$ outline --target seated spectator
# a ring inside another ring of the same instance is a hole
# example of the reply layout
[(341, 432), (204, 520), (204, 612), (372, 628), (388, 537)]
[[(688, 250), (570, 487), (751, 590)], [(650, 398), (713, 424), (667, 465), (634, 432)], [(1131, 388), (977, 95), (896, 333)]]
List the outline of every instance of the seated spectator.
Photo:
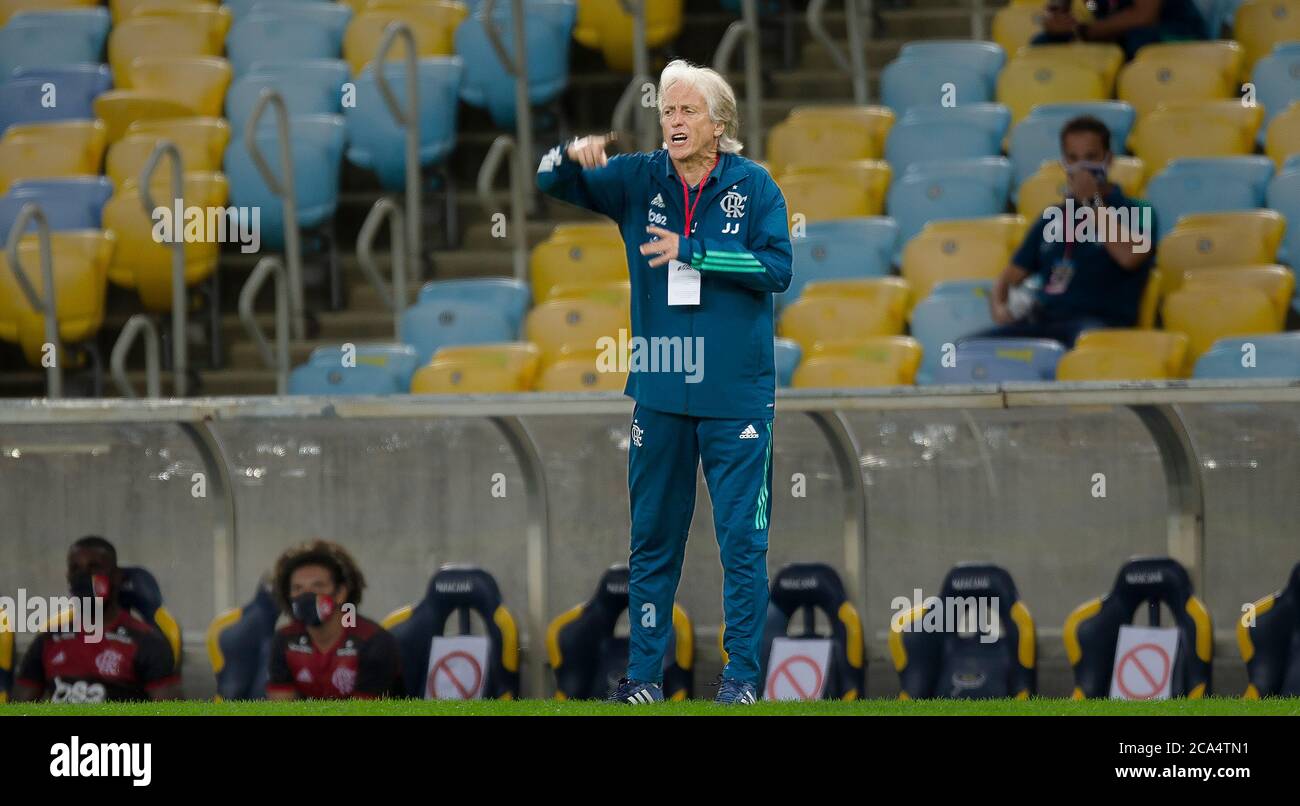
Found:
[(85, 703), (126, 700), (173, 699), (181, 693), (172, 647), (158, 629), (132, 615), (117, 599), (123, 579), (114, 545), (100, 536), (86, 536), (71, 544), (67, 559), (67, 579), (71, 595), (87, 603), (98, 598), (102, 603), (102, 614), (96, 614), (97, 606), (79, 606), (76, 620), (52, 614), (50, 628), (38, 636), (26, 652), (15, 681), (15, 702), (48, 699), (54, 702)]
[(1205, 39), (1205, 23), (1193, 0), (1099, 0), (1091, 10), (1095, 21), (1081, 24), (1071, 13), (1069, 0), (1048, 0), (1042, 32), (1032, 40), (1032, 44), (1059, 43), (1072, 41), (1115, 42), (1121, 45), (1130, 61), (1142, 46), (1157, 42)]
[[(1088, 115), (1067, 121), (1059, 137), (1068, 180), (1066, 200), (1043, 211), (1042, 220), (1035, 222), (995, 285), (990, 301), (992, 318), (999, 325), (971, 337), (1014, 337), (1055, 339), (1070, 349), (1080, 333), (1091, 328), (1134, 327), (1154, 256), (1154, 210), (1144, 202), (1126, 197), (1106, 176), (1111, 159), (1110, 132), (1103, 122)], [(1027, 311), (1014, 314), (1008, 302), (1010, 290), (1037, 274), (1042, 286), (1034, 293)]]
[(395, 639), (377, 623), (356, 613), (366, 583), (352, 557), (339, 545), (318, 539), (287, 550), (278, 560), (273, 573), (274, 593), (282, 610), (293, 620), (277, 632), (272, 645), (267, 692), (269, 699), (320, 698), (371, 698), (403, 695), (399, 649)]

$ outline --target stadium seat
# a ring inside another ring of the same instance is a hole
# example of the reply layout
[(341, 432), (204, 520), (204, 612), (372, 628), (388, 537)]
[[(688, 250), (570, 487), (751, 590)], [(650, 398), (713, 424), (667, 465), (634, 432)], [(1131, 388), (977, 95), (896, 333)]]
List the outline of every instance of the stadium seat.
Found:
[(927, 59), (936, 58), (962, 65), (963, 69), (973, 70), (985, 77), (991, 89), (999, 70), (1006, 64), (1006, 51), (994, 42), (959, 39), (925, 39), (906, 42), (900, 49), (898, 55), (900, 59)]
[(778, 322), (778, 335), (796, 341), (805, 356), (810, 355), (816, 342), (860, 339), (869, 337), (901, 334), (906, 310), (906, 289), (893, 288), (883, 293), (837, 297), (831, 296), (823, 297), (806, 295), (785, 308)]
[(503, 313), (515, 333), (522, 329), (524, 317), (531, 303), (531, 292), (527, 283), (511, 278), (481, 278), (442, 280), (425, 283), (420, 289), (417, 304), (451, 301), (462, 301), (480, 304), (494, 308)]
[(1162, 307), (1162, 321), (1166, 329), (1186, 333), (1189, 338), (1185, 372), (1189, 373), (1198, 358), (1220, 339), (1226, 337), (1273, 333), (1279, 331), (1275, 304), (1264, 291), (1248, 287), (1229, 289), (1213, 284), (1182, 288), (1165, 298)]
[(92, 0), (0, 0), (0, 26), (4, 25), (18, 14), (44, 13), (65, 10), (79, 10), (98, 5)]
[(882, 277), (889, 274), (898, 236), (898, 225), (889, 217), (862, 217), (812, 223), (807, 225), (804, 236), (792, 238), (793, 276), (787, 291), (773, 295), (778, 312), (799, 297), (804, 286), (810, 281)]
[(1249, 74), (1257, 62), (1271, 52), (1276, 44), (1287, 41), (1300, 40), (1300, 4), (1294, 0), (1246, 0), (1238, 6), (1232, 25), (1233, 36), (1244, 48), (1243, 70)]
[(142, 56), (135, 59), (130, 67), (131, 85), (134, 89), (179, 100), (201, 116), (220, 116), (223, 110), (225, 94), (231, 82), (231, 68), (229, 62), (221, 58), (197, 56)]
[(1120, 155), (1125, 153), (1127, 137), (1135, 122), (1135, 111), (1130, 104), (1114, 101), (1101, 101), (1089, 103), (1067, 104), (1042, 104), (1034, 107), (1030, 114), (1018, 123), (1010, 133), (1008, 152), (1015, 171), (1014, 186), (1017, 187), (1040, 169), (1043, 162), (1059, 162), (1061, 155), (1060, 132), (1066, 122), (1081, 115), (1090, 115), (1102, 120), (1111, 132), (1111, 149), (1113, 154)]
[(0, 135), (13, 124), (41, 123), (93, 118), (93, 100), (95, 96), (109, 89), (111, 85), (111, 75), (105, 66), (91, 64), (77, 64), (45, 68), (25, 68), (15, 71), (11, 79), (0, 83)]
[(67, 8), (40, 11), (34, 10), (17, 12), (6, 24), (0, 19), (0, 78), (9, 78), (17, 68), (34, 69), (100, 62), (109, 28), (109, 14), (104, 8)]
[(1198, 287), (1204, 285), (1226, 285), (1232, 287), (1251, 287), (1264, 292), (1272, 302), (1277, 316), (1277, 330), (1283, 330), (1295, 289), (1295, 280), (1290, 268), (1278, 265), (1225, 265), (1209, 267), (1188, 268), (1183, 271), (1182, 287)]
[[(579, 0), (573, 37), (578, 43), (588, 48), (601, 51), (606, 65), (614, 71), (628, 73), (633, 70), (633, 19), (618, 0)], [(645, 37), (647, 47), (653, 49), (667, 44), (676, 38), (683, 27), (683, 0), (647, 0), (645, 6)]]
[[(1008, 571), (996, 565), (962, 562), (947, 573), (937, 598), (891, 617), (889, 641), (890, 654), (900, 678), (900, 700), (939, 698), (970, 699), (1005, 698), (1027, 699), (1037, 693), (1037, 643), (1035, 625)], [(986, 634), (974, 602), (994, 602), (998, 612), (987, 614), (992, 630)], [(935, 606), (941, 609), (937, 614), (948, 628), (942, 632), (919, 628)], [(969, 602), (969, 609), (957, 609)]]
[[(316, 76), (292, 74), (284, 71), (265, 73), (248, 71), (234, 81), (225, 100), (225, 115), (237, 137), (242, 136), (263, 90), (272, 89), (279, 93), (290, 115), (340, 115), (341, 90), (339, 86), (328, 86)], [(376, 106), (366, 103), (363, 107), (370, 116), (379, 114)], [(358, 105), (362, 105), (362, 99), (358, 98)], [(373, 96), (368, 101), (378, 100)]]
[(407, 309), (399, 319), (401, 340), (416, 349), (419, 365), (427, 364), (436, 352), (444, 346), (495, 343), (514, 341), (518, 336), (518, 331), (508, 317), (507, 312), (487, 304), (451, 299), (420, 303)]
[(1021, 245), (1025, 237), (1030, 221), (1024, 217), (1017, 214), (1001, 214), (993, 216), (964, 219), (947, 219), (927, 222), (921, 233), (938, 237), (953, 236), (967, 237), (973, 235), (992, 238), (1000, 237), (1012, 252)]
[(1264, 118), (1258, 135), (1259, 145), (1265, 145), (1265, 134), (1271, 121), (1300, 98), (1300, 51), (1270, 53), (1256, 63), (1250, 80), (1255, 85), (1255, 100), (1264, 110)]
[(1245, 52), (1241, 45), (1234, 40), (1211, 36), (1209, 41), (1164, 41), (1144, 45), (1136, 53), (1134, 61), (1177, 59), (1209, 65), (1218, 69), (1226, 85), (1234, 90), (1233, 95), (1239, 82), (1247, 79), (1249, 74), (1243, 71)]
[(811, 107), (795, 107), (789, 116), (769, 130), (765, 155), (772, 175), (779, 176), (789, 169), (802, 165), (816, 165), (839, 162), (878, 159), (882, 157), (887, 133), (894, 123), (894, 112), (884, 107)]
[(1260, 334), (1219, 339), (1196, 361), (1192, 377), (1200, 379), (1262, 379), (1267, 378), (1300, 379), (1300, 333), (1290, 332), (1277, 334)]
[(996, 100), (1010, 107), (1014, 123), (1024, 119), (1035, 105), (1062, 102), (1101, 101), (1108, 97), (1101, 74), (1086, 66), (1068, 63), (1051, 63), (1016, 58), (1010, 61), (999, 77)]
[(10, 699), (13, 682), (13, 669), (15, 661), (14, 640), (14, 624), (10, 623), (10, 617), (7, 612), (0, 616), (0, 705), (7, 703)]
[[(79, 176), (54, 179), (24, 180), (13, 184), (5, 195), (0, 197), (0, 240), (7, 240), (13, 224), (24, 205), (33, 202), (39, 204), (52, 231), (88, 229), (100, 229), (102, 224), (102, 209), (112, 192), (112, 186), (106, 179), (96, 176)], [(28, 232), (36, 232), (35, 221), (29, 223)]]
[(1296, 563), (1284, 588), (1255, 602), (1250, 610), (1243, 613), (1237, 624), (1237, 638), (1242, 658), (1247, 667), (1248, 683), (1244, 699), (1279, 696), (1294, 697), (1300, 696), (1300, 623), (1300, 564)]
[(345, 352), (342, 346), (317, 347), (311, 354), (306, 364), (294, 368), (290, 375), (288, 393), (295, 395), (373, 395), (406, 394), (417, 366), (417, 355), (414, 348), (407, 344), (377, 343), (352, 345), (352, 350)]
[(433, 356), (431, 361), (417, 370), (411, 380), (410, 388), (411, 394), (456, 394), (517, 393), (529, 391), (532, 387), (540, 364), (541, 353), (536, 345), (526, 342), (451, 346), (442, 347)]
[[(955, 344), (963, 338), (993, 327), (989, 301), (993, 284), (991, 280), (978, 281), (953, 281), (937, 283), (929, 296), (924, 298), (912, 309), (910, 319), (910, 334), (921, 343), (923, 349), (922, 362), (915, 381), (919, 385), (930, 384), (945, 353), (955, 350)], [(953, 345), (947, 352), (944, 345)]]
[(620, 282), (578, 282), (557, 284), (551, 288), (550, 300), (564, 300), (587, 299), (611, 304), (630, 309), (631, 299), (631, 285), (629, 280)]
[(1065, 354), (1058, 365), (1056, 379), (1060, 381), (1107, 381), (1162, 380), (1170, 378), (1167, 366), (1155, 355), (1107, 347), (1076, 348)]
[[(1016, 203), (1018, 213), (1030, 220), (1037, 219), (1045, 208), (1062, 203), (1066, 190), (1066, 176), (1064, 168), (1059, 162), (1043, 162), (1039, 169), (1020, 185)], [(1145, 165), (1139, 158), (1114, 156), (1112, 160), (1108, 176), (1109, 181), (1119, 185), (1124, 194), (1131, 198), (1142, 198), (1145, 188)]]
[(1192, 213), (1224, 212), (1257, 208), (1263, 205), (1268, 181), (1272, 173), (1272, 165), (1266, 158), (1258, 156), (1241, 156), (1226, 158), (1179, 159), (1169, 163), (1164, 171), (1150, 179), (1144, 190), (1145, 199), (1154, 207), (1158, 240), (1170, 232), (1182, 216)]
[(891, 130), (885, 149), (885, 158), (895, 175), (903, 175), (910, 164), (928, 160), (1000, 156), (1003, 142), (1010, 124), (1010, 111), (1001, 104), (978, 103), (950, 108), (936, 106), (912, 109)]
[(1175, 560), (1165, 557), (1148, 557), (1131, 559), (1121, 567), (1111, 591), (1104, 596), (1087, 601), (1075, 609), (1067, 619), (1064, 628), (1064, 639), (1075, 682), (1073, 699), (1110, 697), (1117, 641), (1121, 626), (1133, 623), (1137, 611), (1144, 603), (1154, 607), (1163, 604), (1172, 613), (1178, 633), (1177, 658), (1171, 660), (1170, 696), (1198, 698), (1211, 695), (1211, 665), (1213, 650), (1213, 634), (1209, 612), (1194, 594), (1187, 571)]
[(792, 383), (793, 376), (801, 360), (802, 351), (797, 342), (790, 339), (776, 337), (774, 341), (774, 360), (778, 387), (789, 387)]
[[(1276, 174), (1269, 184), (1266, 197), (1266, 207), (1277, 211), (1288, 221), (1300, 222), (1300, 165), (1294, 168), (1288, 167)], [(1300, 225), (1287, 227), (1282, 247), (1278, 252), (1278, 261), (1290, 265), (1300, 256)]]
[(128, 127), (126, 135), (109, 148), (106, 158), (105, 173), (119, 189), (128, 181), (139, 182), (144, 166), (159, 142), (166, 140), (175, 144), (180, 152), (184, 172), (215, 172), (221, 170), (223, 154), (230, 140), (230, 127), (224, 119), (213, 117), (202, 117), (135, 121)]
[(795, 372), (792, 386), (804, 388), (854, 388), (913, 384), (922, 359), (922, 347), (916, 339), (906, 336), (877, 336), (860, 339), (815, 342), (812, 351)]
[[(1075, 344), (1075, 350), (1087, 350), (1110, 351), (1140, 355), (1156, 359), (1163, 374), (1155, 377), (1183, 378), (1188, 340), (1186, 334), (1167, 330), (1115, 328), (1101, 328), (1086, 331), (1079, 336)], [(1060, 368), (1058, 365), (1058, 379), (1066, 379), (1060, 377)]]
[(1148, 177), (1158, 174), (1171, 161), (1181, 158), (1223, 157), (1252, 154), (1262, 110), (1258, 107), (1244, 107), (1237, 101), (1204, 101), (1200, 102), (1165, 102), (1154, 111), (1141, 117), (1129, 141), (1130, 149), (1145, 162)]
[[(629, 637), (615, 633), (616, 624), (628, 609), (628, 568), (624, 563), (610, 567), (601, 577), (595, 592), (588, 601), (574, 606), (551, 621), (547, 628), (546, 641), (550, 664), (555, 675), (557, 700), (604, 699), (615, 689), (627, 670), (629, 647)], [(672, 622), (664, 655), (662, 685), (665, 699), (671, 701), (687, 700), (693, 695), (694, 636), (692, 624), (683, 608), (674, 602)]]
[[(859, 613), (847, 596), (838, 574), (830, 566), (820, 563), (791, 563), (780, 569), (771, 580), (769, 603), (760, 654), (760, 682), (757, 693), (760, 698), (764, 696), (769, 674), (768, 666), (775, 638), (802, 639), (828, 639), (831, 643), (829, 662), (821, 699), (852, 701), (864, 697), (866, 664), (863, 630)], [(829, 627), (829, 636), (815, 632), (814, 625), (819, 615)], [(725, 644), (725, 624), (723, 626), (719, 644)], [(723, 650), (723, 664), (727, 663), (727, 653)]]
[(263, 699), (269, 674), (270, 653), (280, 609), (275, 601), (269, 584), (262, 582), (251, 600), (242, 607), (226, 611), (214, 619), (207, 632), (207, 652), (217, 683), (216, 701), (232, 700)]
[(1066, 350), (1059, 342), (1047, 339), (987, 338), (968, 338), (956, 343), (954, 366), (945, 366), (941, 360), (933, 369), (932, 383), (939, 384), (996, 383), (1011, 381), (1050, 381), (1055, 379), (1056, 366)]
[[(399, 21), (409, 25), (416, 42), (417, 57), (448, 56), (455, 54), (454, 38), (455, 32), (469, 14), (467, 7), (456, 0), (431, 0), (430, 2), (407, 6), (382, 6), (368, 9), (354, 16), (348, 25), (343, 42), (342, 54), (355, 75), (359, 75), (367, 64), (375, 59), (386, 29), (390, 23)], [(390, 60), (405, 59), (405, 47), (398, 43), (390, 50)], [(332, 57), (332, 53), (319, 55)]]
[(182, 658), (182, 633), (177, 621), (165, 605), (160, 586), (155, 576), (144, 567), (121, 567), (122, 583), (119, 592), (119, 606), (137, 614), (146, 623), (156, 628), (167, 641), (172, 651), (177, 675), (179, 674)]
[(1002, 156), (959, 160), (940, 160), (915, 163), (889, 187), (888, 198), (888, 213), (898, 222), (900, 230), (900, 246), (905, 244), (928, 222), (941, 219), (968, 218), (997, 215), (1005, 212), (1011, 176), (1011, 164)]
[(400, 608), (384, 618), (380, 624), (396, 638), (401, 656), (402, 673), (407, 697), (427, 697), (429, 663), (434, 636), (448, 635), (448, 621), (456, 615), (463, 632), (468, 630), (471, 614), (478, 615), (487, 632), (488, 654), (482, 690), (484, 699), (518, 699), (520, 692), (519, 665), (519, 637), (515, 619), (505, 606), (495, 579), (484, 570), (469, 565), (444, 565), (432, 578), (423, 599), (417, 603)]
[[(375, 171), (384, 190), (404, 189), (406, 183), (405, 130), (397, 124), (382, 98), (372, 64), (356, 80), (357, 104), (344, 109), (349, 138), (347, 157), (352, 164)], [(426, 167), (442, 161), (450, 154), (456, 143), (457, 93), (462, 81), (463, 69), (460, 57), (431, 57), (419, 60), (417, 67), (420, 119), (418, 129), (420, 138), (419, 161), (421, 166)], [(402, 87), (405, 79), (405, 64), (388, 64), (385, 71), (391, 87)]]
[(1182, 282), (1182, 270), (1204, 266), (1266, 264), (1275, 262), (1286, 224), (1281, 215), (1273, 210), (1254, 210), (1218, 213), (1195, 213), (1182, 216), (1161, 242), (1156, 256), (1157, 266), (1168, 269), (1165, 287), (1166, 294)]
[[(241, 77), (250, 71), (253, 62), (270, 58), (298, 61), (303, 60), (336, 59), (340, 53), (339, 41), (334, 26), (329, 20), (312, 18), (290, 13), (278, 13), (281, 5), (240, 16), (232, 25), (226, 41), (226, 49), (235, 77)], [(373, 58), (373, 48), (379, 43), (376, 39), (368, 58)]]
[(600, 234), (576, 232), (566, 235), (558, 230), (534, 248), (530, 255), (530, 273), (533, 301), (539, 304), (551, 298), (553, 290), (556, 286), (578, 282), (625, 282), (628, 277), (626, 249), (617, 230), (604, 229)]
[(107, 142), (111, 144), (123, 138), (132, 124), (139, 121), (181, 118), (196, 115), (195, 110), (188, 105), (165, 95), (136, 90), (114, 89), (98, 95), (93, 103), (94, 115), (104, 123)]
[[(344, 36), (348, 24), (354, 15), (353, 5), (345, 2), (334, 2), (315, 0), (254, 0), (249, 8), (242, 14), (238, 6), (225, 2), (237, 19), (250, 15), (290, 16), (307, 19), (314, 23), (323, 22), (328, 26), (334, 37), (332, 50), (334, 56), (340, 55)], [(387, 0), (375, 0), (366, 3), (366, 7), (381, 7), (387, 4)]]
[(1184, 54), (1170, 53), (1137, 58), (1122, 69), (1118, 81), (1118, 98), (1131, 104), (1139, 115), (1154, 111), (1160, 103), (1175, 100), (1213, 100), (1235, 97), (1236, 81), (1225, 76), (1222, 67), (1214, 62)]
[(538, 375), (533, 390), (540, 392), (623, 392), (630, 373), (619, 369), (617, 354), (599, 350), (565, 350)]
[(1101, 79), (1104, 92), (1107, 98), (1113, 93), (1119, 71), (1125, 64), (1124, 50), (1115, 42), (1088, 42), (1074, 41), (1068, 43), (1028, 45), (1014, 52), (1012, 62), (1016, 60), (1050, 66), (1083, 66), (1095, 71)]
[(34, 179), (91, 175), (98, 174), (105, 146), (106, 132), (104, 124), (99, 121), (63, 121), (51, 123), (12, 125), (0, 140), (0, 193), (5, 193), (13, 183), (25, 179)]
[(112, 69), (115, 87), (121, 89), (132, 89), (130, 67), (136, 57), (191, 56), (207, 56), (218, 57), (222, 55), (222, 38), (214, 38), (213, 21), (201, 16), (168, 15), (156, 16), (137, 14), (115, 26), (108, 36), (108, 61)]
[(785, 197), (791, 221), (797, 223), (796, 216), (802, 215), (806, 223), (879, 215), (883, 213), (886, 190), (893, 174), (887, 162), (875, 160), (854, 161), (820, 165), (797, 165), (779, 177), (777, 182)]
[(1041, 32), (1045, 13), (1043, 4), (1031, 4), (1010, 3), (998, 9), (992, 20), (991, 32), (993, 40), (1007, 53), (1013, 54), (1030, 43), (1031, 39)]
[(629, 310), (620, 305), (593, 299), (551, 299), (535, 306), (526, 317), (524, 331), (526, 338), (541, 348), (543, 365), (548, 365), (558, 359), (564, 351), (588, 351), (600, 348), (600, 339), (609, 338), (618, 341), (620, 329), (630, 331)]
[(1293, 103), (1292, 105), (1272, 118), (1265, 132), (1265, 152), (1274, 162), (1280, 171), (1288, 158), (1300, 153), (1300, 103)]
[[(880, 78), (882, 103), (900, 116), (915, 108), (958, 108), (968, 105), (994, 101), (996, 76), (1005, 61), (1005, 53), (996, 44), (983, 42), (947, 43), (934, 42), (930, 48), (899, 51), (899, 56), (884, 67)], [(945, 45), (952, 46), (947, 50), (941, 49)]]
[(1007, 240), (995, 231), (976, 229), (948, 229), (932, 228), (923, 230), (903, 248), (901, 275), (909, 284), (912, 290), (912, 305), (925, 299), (937, 284), (950, 280), (995, 280), (1009, 264), (1012, 250)]
[[(159, 5), (159, 0), (109, 0), (108, 4), (113, 24), (117, 24), (134, 15), (137, 9), (150, 9)], [(217, 5), (216, 0), (167, 0), (167, 4), (180, 6), (189, 5)], [(231, 7), (232, 14), (237, 13), (232, 5)]]

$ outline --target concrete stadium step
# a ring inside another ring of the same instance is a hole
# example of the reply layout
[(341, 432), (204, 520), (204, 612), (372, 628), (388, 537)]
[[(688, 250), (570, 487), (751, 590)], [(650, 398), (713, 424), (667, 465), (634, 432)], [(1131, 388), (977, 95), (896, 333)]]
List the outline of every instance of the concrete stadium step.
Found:
[[(250, 370), (268, 370), (256, 346), (252, 341), (243, 341), (231, 345), (228, 358), (228, 368), (207, 374), (218, 375), (229, 371)], [(336, 346), (342, 341), (348, 341), (349, 339), (314, 339), (302, 341), (291, 341), (289, 347), (291, 365), (296, 366), (305, 363), (312, 351), (319, 347)]]
[[(318, 336), (321, 341), (332, 343), (357, 340), (376, 341), (392, 340), (394, 333), (391, 314), (386, 310), (349, 310), (337, 312), (321, 312), (316, 314), (320, 327)], [(248, 336), (237, 314), (229, 314), (222, 317), (221, 326), (223, 337), (228, 345), (246, 340)], [(273, 332), (275, 318), (273, 313), (258, 313), (254, 317), (259, 327), (268, 334)]]
[[(901, 48), (909, 39), (898, 37), (875, 38), (865, 46), (866, 63), (869, 70), (880, 70), (893, 59)], [(839, 70), (830, 53), (819, 42), (809, 41), (804, 43), (800, 57), (800, 64), (804, 70)], [(848, 53), (847, 39), (840, 39), (835, 41), (841, 52)]]

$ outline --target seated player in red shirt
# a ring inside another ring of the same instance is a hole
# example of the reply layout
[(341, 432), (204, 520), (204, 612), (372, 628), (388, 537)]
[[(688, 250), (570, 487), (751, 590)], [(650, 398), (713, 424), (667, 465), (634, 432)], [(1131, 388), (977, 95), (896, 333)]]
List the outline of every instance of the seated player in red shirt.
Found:
[(293, 621), (276, 632), (271, 652), (267, 695), (269, 699), (321, 698), (369, 698), (403, 695), (399, 650), (395, 639), (378, 624), (356, 612), (366, 583), (351, 556), (340, 545), (319, 539), (292, 548), (278, 559), (273, 576), (274, 592), (282, 609)]
[(94, 615), (82, 607), (80, 630), (74, 632), (68, 622), (40, 634), (28, 648), (15, 681), (14, 701), (45, 699), (61, 703), (93, 703), (117, 700), (174, 699), (181, 694), (172, 648), (159, 629), (135, 617), (117, 602), (123, 579), (114, 545), (102, 537), (89, 535), (78, 540), (69, 548), (67, 574), (71, 595), (84, 600), (103, 597), (102, 625), (87, 624)]

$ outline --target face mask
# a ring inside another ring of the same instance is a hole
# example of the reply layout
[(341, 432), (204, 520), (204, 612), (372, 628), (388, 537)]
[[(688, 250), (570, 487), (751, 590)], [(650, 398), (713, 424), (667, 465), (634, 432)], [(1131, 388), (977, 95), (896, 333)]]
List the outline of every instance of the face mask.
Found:
[(79, 598), (89, 598), (96, 597), (107, 599), (111, 589), (109, 578), (107, 575), (84, 572), (73, 576), (70, 582), (70, 591), (73, 596)]
[(291, 605), (293, 617), (307, 626), (318, 626), (330, 618), (335, 608), (335, 603), (332, 597), (323, 594), (304, 593), (293, 599)]

